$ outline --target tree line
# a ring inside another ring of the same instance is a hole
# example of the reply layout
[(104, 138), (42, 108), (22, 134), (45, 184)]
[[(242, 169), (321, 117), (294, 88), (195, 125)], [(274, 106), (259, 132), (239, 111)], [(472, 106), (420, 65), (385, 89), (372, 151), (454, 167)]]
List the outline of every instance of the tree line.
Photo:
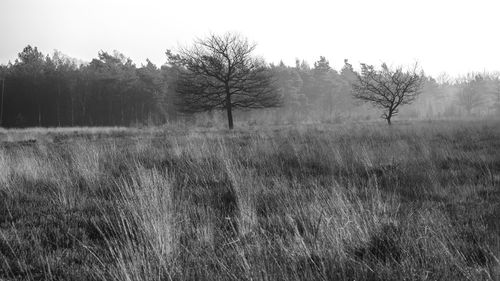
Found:
[(170, 76), (168, 68), (159, 68), (149, 61), (144, 65), (138, 67), (128, 58), (117, 52), (111, 53), (100, 51), (97, 58), (88, 63), (80, 63), (56, 51), (51, 56), (42, 54), (36, 47), (27, 46), (19, 54), (15, 62), (1, 67), (0, 72), (3, 83), (3, 108), (1, 120), (3, 127), (52, 126), (124, 126), (136, 123), (152, 122), (159, 123), (164, 122), (174, 114), (176, 110), (170, 109), (168, 82)]
[[(55, 51), (50, 55), (43, 54), (36, 47), (28, 46), (23, 49), (13, 63), (0, 66), (1, 93), (0, 102), (0, 127), (109, 126), (126, 126), (142, 124), (162, 124), (169, 121), (190, 119), (199, 112), (224, 111), (230, 128), (233, 128), (233, 111), (241, 112), (240, 119), (250, 118), (249, 109), (273, 107), (272, 115), (284, 122), (300, 122), (304, 120), (331, 121), (338, 118), (349, 119), (370, 118), (378, 115), (390, 122), (393, 117), (400, 114), (408, 118), (424, 118), (470, 116), (500, 116), (500, 79), (498, 73), (476, 73), (453, 79), (445, 75), (434, 78), (426, 75), (417, 67), (406, 69), (400, 67), (392, 68), (383, 63), (380, 68), (362, 63), (358, 72), (346, 59), (342, 69), (338, 71), (332, 68), (325, 57), (320, 57), (311, 67), (307, 62), (296, 60), (295, 66), (288, 66), (283, 63), (270, 64), (252, 54), (256, 46), (240, 35), (228, 33), (221, 35), (212, 35), (195, 41), (192, 46), (166, 52), (166, 63), (159, 68), (148, 60), (139, 66), (122, 53), (100, 51), (96, 57), (86, 64)], [(402, 105), (407, 108), (400, 112)]]

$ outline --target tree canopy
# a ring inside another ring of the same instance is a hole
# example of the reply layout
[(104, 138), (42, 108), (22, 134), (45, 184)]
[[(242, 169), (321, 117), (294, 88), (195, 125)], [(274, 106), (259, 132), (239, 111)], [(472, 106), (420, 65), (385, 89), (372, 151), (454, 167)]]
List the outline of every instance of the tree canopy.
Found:
[(227, 33), (223, 35), (211, 35), (204, 39), (197, 39), (191, 48), (180, 48), (177, 54), (167, 52), (169, 61), (179, 72), (176, 90), (179, 96), (179, 102), (180, 110), (187, 112), (200, 112), (221, 109), (226, 110), (229, 128), (233, 129), (233, 110), (239, 108), (262, 108), (277, 107), (282, 103), (278, 94), (273, 76), (263, 59), (257, 58), (251, 55), (257, 45), (249, 43), (247, 39), (237, 34)]
[(382, 118), (386, 119), (389, 125), (391, 124), (391, 119), (399, 113), (399, 106), (412, 103), (421, 92), (423, 75), (418, 72), (416, 63), (413, 68), (404, 71), (402, 67), (391, 69), (384, 63), (378, 71), (373, 65), (361, 64), (361, 73), (356, 73), (357, 80), (353, 85), (353, 89), (354, 97), (360, 100), (370, 103), (383, 110)]

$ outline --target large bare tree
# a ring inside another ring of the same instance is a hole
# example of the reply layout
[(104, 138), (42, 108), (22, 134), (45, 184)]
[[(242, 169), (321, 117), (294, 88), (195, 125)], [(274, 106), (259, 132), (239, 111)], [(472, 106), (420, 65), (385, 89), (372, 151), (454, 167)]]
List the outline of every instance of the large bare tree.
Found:
[(417, 63), (410, 70), (404, 70), (401, 66), (391, 70), (384, 62), (380, 70), (375, 69), (373, 65), (361, 64), (361, 73), (356, 73), (357, 78), (353, 85), (353, 93), (355, 98), (370, 103), (383, 110), (382, 116), (391, 126), (391, 119), (399, 113), (399, 106), (409, 104), (414, 101), (421, 91), (423, 76), (418, 70)]
[(233, 129), (233, 109), (238, 108), (257, 108), (276, 107), (282, 104), (274, 83), (274, 79), (264, 60), (251, 56), (256, 46), (238, 34), (228, 33), (223, 35), (211, 35), (204, 39), (197, 39), (191, 48), (179, 48), (177, 54), (167, 51), (169, 63), (178, 69), (179, 73), (176, 88), (179, 98), (178, 104), (181, 111), (186, 112), (201, 112), (219, 109), (227, 111), (227, 116), (229, 128)]

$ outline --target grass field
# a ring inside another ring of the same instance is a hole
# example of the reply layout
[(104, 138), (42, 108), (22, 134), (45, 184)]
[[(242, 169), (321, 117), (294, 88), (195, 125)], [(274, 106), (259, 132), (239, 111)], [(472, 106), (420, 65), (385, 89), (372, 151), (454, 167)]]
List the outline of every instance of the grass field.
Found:
[(0, 280), (500, 280), (500, 121), (449, 122), (398, 124), (391, 127), (376, 123), (325, 126), (321, 125), (271, 128), (250, 128), (228, 132), (223, 130), (121, 129), (69, 129), (0, 131), (0, 223)]

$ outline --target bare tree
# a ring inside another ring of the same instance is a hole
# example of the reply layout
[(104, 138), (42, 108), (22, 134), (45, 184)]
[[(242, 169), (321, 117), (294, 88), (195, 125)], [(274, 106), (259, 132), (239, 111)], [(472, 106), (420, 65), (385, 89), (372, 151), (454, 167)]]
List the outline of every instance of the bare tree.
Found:
[(494, 78), (493, 86), (493, 90), (492, 92), (494, 96), (494, 99), (493, 106), (497, 115), (500, 115), (500, 74), (496, 74), (498, 75)]
[(465, 109), (466, 112), (469, 116), (472, 115), (474, 109), (481, 107), (487, 103), (487, 89), (484, 77), (482, 75), (478, 74), (469, 73), (458, 81), (459, 90), (457, 94), (457, 101), (460, 106)]
[(391, 125), (391, 118), (395, 116), (399, 113), (399, 106), (409, 104), (414, 101), (421, 92), (423, 76), (417, 69), (417, 64), (409, 70), (405, 70), (401, 67), (391, 70), (384, 62), (380, 70), (376, 70), (373, 65), (361, 64), (361, 73), (356, 73), (357, 78), (353, 85), (353, 93), (355, 98), (370, 103), (383, 110), (382, 118), (386, 119), (389, 125)]
[(182, 112), (203, 112), (217, 109), (226, 110), (229, 128), (233, 129), (233, 108), (257, 108), (276, 107), (281, 105), (281, 99), (275, 86), (273, 77), (270, 70), (262, 59), (256, 58), (251, 55), (255, 48), (256, 44), (250, 44), (247, 39), (237, 34), (227, 33), (223, 35), (211, 35), (204, 39), (197, 39), (191, 48), (181, 48), (176, 55), (167, 50), (168, 62), (178, 69), (179, 73), (176, 90), (179, 96), (178, 106)]

